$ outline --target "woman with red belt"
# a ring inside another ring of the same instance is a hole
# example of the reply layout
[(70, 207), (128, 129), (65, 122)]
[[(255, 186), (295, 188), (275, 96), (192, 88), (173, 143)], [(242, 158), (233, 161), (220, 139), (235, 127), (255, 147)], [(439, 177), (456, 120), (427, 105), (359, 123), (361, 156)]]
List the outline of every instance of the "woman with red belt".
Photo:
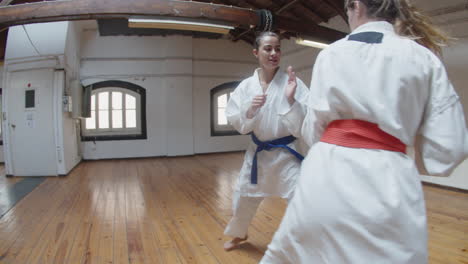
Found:
[[(281, 263), (308, 264), (356, 264), (369, 263), (414, 264), (427, 263), (427, 230), (424, 198), (418, 171), (412, 158), (405, 154), (407, 145), (413, 147), (420, 153), (426, 170), (432, 175), (447, 176), (468, 155), (468, 135), (462, 105), (448, 78), (443, 64), (437, 56), (447, 39), (430, 25), (426, 19), (405, 0), (345, 0), (351, 34), (321, 52), (315, 62), (309, 97), (308, 112), (303, 121), (296, 114), (294, 105), (284, 115), (283, 121), (289, 126), (293, 135), (303, 136), (312, 147), (303, 162), (295, 193), (288, 207), (282, 222), (261, 262), (263, 264)], [(415, 144), (415, 138), (420, 135), (420, 144)]]

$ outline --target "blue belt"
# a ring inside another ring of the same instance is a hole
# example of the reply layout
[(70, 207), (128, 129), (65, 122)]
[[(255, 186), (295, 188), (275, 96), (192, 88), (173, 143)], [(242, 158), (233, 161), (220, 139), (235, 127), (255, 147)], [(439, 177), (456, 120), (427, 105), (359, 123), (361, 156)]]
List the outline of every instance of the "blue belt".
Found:
[(301, 154), (296, 151), (288, 146), (287, 145), (295, 141), (297, 139), (292, 135), (269, 141), (261, 141), (256, 137), (254, 133), (251, 133), (251, 137), (253, 141), (257, 146), (256, 152), (255, 152), (252, 164), (251, 173), (251, 184), (257, 184), (257, 153), (264, 150), (270, 151), (273, 148), (283, 148), (287, 150), (297, 158), (302, 161), (305, 158)]

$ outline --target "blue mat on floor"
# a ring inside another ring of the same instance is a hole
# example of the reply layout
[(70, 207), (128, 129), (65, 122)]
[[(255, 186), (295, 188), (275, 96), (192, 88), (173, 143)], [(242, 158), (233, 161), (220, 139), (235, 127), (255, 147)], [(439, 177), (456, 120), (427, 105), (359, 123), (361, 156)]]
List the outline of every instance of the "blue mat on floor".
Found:
[(25, 178), (17, 182), (13, 185), (8, 187), (4, 186), (0, 186), (0, 219), (18, 202), (35, 188), (47, 178), (45, 177), (31, 177), (29, 178)]

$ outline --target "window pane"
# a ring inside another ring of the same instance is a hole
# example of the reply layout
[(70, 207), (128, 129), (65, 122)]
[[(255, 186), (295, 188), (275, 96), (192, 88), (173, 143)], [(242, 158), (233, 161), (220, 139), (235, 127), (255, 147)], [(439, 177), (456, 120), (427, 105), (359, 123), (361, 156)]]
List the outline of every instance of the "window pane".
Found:
[(225, 114), (225, 108), (218, 108), (218, 125), (227, 125), (227, 120)]
[[(105, 110), (109, 109), (109, 92), (102, 92), (98, 94), (98, 98), (99, 110)], [(101, 120), (101, 116), (99, 114), (99, 120)]]
[(88, 129), (96, 129), (95, 122), (96, 114), (95, 114), (96, 112), (95, 111), (91, 111), (91, 116), (90, 118), (86, 118), (85, 123), (85, 128)]
[(109, 128), (109, 111), (107, 110), (99, 110), (98, 122), (98, 126), (100, 129), (104, 129)]
[(91, 109), (92, 111), (96, 110), (96, 97), (97, 96), (93, 95), (91, 97), (91, 103), (90, 101), (91, 105)]
[(222, 94), (224, 95), (219, 96), (217, 100), (217, 104), (218, 108), (225, 107), (226, 107), (227, 101), (227, 94)]
[(136, 97), (126, 94), (126, 109), (136, 109)]
[(112, 92), (112, 109), (122, 109), (122, 93), (120, 92)]
[(136, 122), (136, 110), (126, 110), (126, 127), (129, 128), (135, 128), (137, 127)]
[(122, 110), (112, 110), (112, 128), (123, 128), (123, 125), (122, 120), (123, 122), (122, 114), (123, 114)]

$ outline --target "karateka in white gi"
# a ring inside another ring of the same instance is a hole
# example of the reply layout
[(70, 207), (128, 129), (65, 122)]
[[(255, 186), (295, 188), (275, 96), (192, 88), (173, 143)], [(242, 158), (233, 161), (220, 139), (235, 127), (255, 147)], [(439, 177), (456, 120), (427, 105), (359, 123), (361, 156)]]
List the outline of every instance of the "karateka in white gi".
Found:
[[(294, 195), (289, 204), (280, 226), (260, 264), (422, 264), (428, 262), (426, 212), (420, 176), (414, 160), (405, 153), (406, 146), (413, 146), (420, 154), (426, 170), (432, 175), (447, 176), (468, 155), (468, 134), (463, 109), (458, 96), (450, 82), (443, 64), (436, 54), (440, 54), (442, 44), (447, 40), (441, 32), (436, 30), (405, 0), (345, 0), (351, 34), (329, 46), (319, 54), (314, 66), (305, 120), (299, 122), (303, 109), (296, 114), (296, 105), (285, 113), (283, 121), (291, 128), (293, 135), (299, 136), (301, 130), (306, 141), (311, 147), (303, 162)], [(420, 144), (415, 144), (415, 138), (420, 135)]]
[[(271, 32), (264, 32), (256, 38), (253, 53), (258, 60), (260, 66), (252, 76), (242, 81), (232, 94), (227, 105), (226, 112), (227, 119), (240, 134), (251, 134), (252, 140), (246, 151), (244, 160), (233, 195), (233, 215), (225, 230), (225, 234), (234, 238), (224, 244), (224, 248), (228, 251), (238, 247), (241, 243), (247, 239), (247, 231), (257, 209), (264, 197), (273, 196), (289, 199), (293, 193), (302, 158), (301, 154), (308, 147), (300, 146), (301, 142), (291, 135), (287, 127), (280, 122), (278, 113), (287, 110), (292, 102), (288, 102), (288, 96), (284, 93), (289, 82), (288, 74), (279, 68), (281, 53), (279, 36)], [(308, 93), (307, 87), (298, 78), (296, 95), (289, 95), (291, 100), (296, 101), (295, 106), (302, 110)]]

